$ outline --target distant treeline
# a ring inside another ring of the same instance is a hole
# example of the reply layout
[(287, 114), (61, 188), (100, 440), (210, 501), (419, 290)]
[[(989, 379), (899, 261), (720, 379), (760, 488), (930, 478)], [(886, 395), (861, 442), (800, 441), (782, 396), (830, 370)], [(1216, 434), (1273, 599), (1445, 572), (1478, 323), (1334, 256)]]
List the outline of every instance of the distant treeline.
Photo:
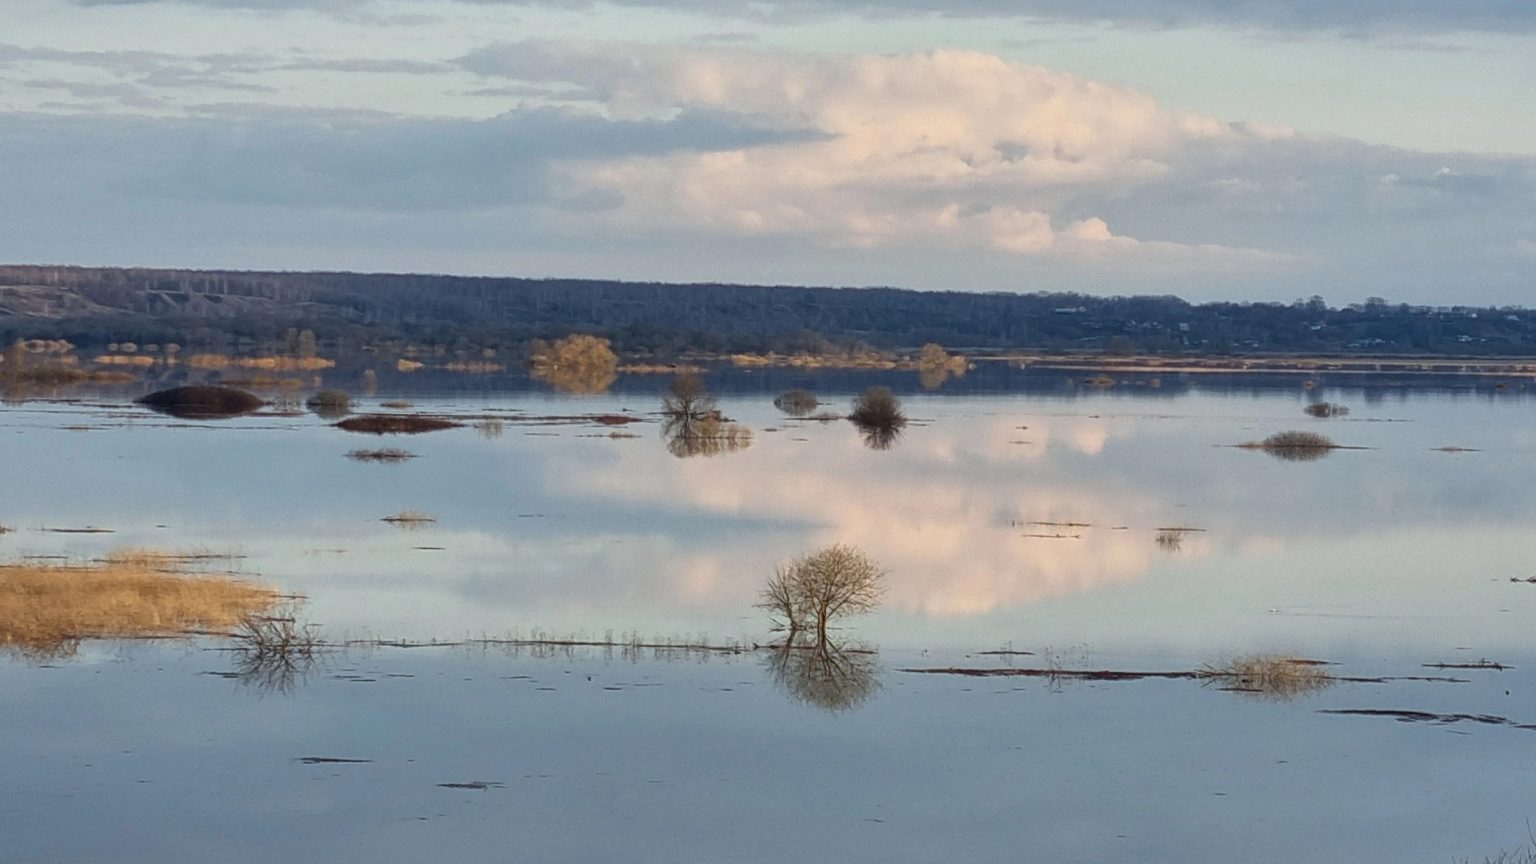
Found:
[(124, 342), (236, 347), (280, 343), (297, 330), (312, 330), (324, 343), (363, 346), (406, 342), (463, 347), (518, 348), (528, 340), (584, 331), (606, 335), (622, 353), (668, 356), (700, 352), (843, 353), (870, 349), (905, 349), (933, 341), (952, 348), (1133, 353), (1404, 353), (1536, 356), (1536, 314), (1521, 308), (1424, 307), (1378, 300), (1332, 309), (1319, 296), (1288, 303), (1189, 303), (1174, 296), (1102, 297), (1050, 291), (1029, 294), (913, 291), (904, 289), (692, 284), (388, 274), (249, 272), (34, 266), (0, 266), (0, 339), (62, 338), (83, 346)]

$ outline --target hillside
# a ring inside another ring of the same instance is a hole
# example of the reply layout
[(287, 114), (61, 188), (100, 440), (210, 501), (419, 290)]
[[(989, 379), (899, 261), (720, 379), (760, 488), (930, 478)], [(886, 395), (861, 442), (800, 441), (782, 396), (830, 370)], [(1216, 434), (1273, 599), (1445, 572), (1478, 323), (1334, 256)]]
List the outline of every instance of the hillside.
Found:
[(1536, 353), (1536, 314), (1514, 308), (1422, 307), (1372, 302), (1345, 308), (1329, 308), (1317, 297), (1288, 303), (1189, 303), (1175, 297), (1094, 297), (1080, 294), (924, 292), (896, 289), (656, 283), (393, 274), (245, 272), (24, 266), (0, 266), (0, 339), (61, 338), (83, 345), (125, 341), (215, 345), (282, 340), (292, 329), (311, 329), (322, 339), (361, 345), (403, 341), (498, 346), (574, 331), (603, 332), (628, 352), (664, 354), (697, 351), (819, 351), (860, 343), (886, 348), (914, 347), (928, 341), (968, 348), (1159, 353), (1431, 353), (1524, 356)]

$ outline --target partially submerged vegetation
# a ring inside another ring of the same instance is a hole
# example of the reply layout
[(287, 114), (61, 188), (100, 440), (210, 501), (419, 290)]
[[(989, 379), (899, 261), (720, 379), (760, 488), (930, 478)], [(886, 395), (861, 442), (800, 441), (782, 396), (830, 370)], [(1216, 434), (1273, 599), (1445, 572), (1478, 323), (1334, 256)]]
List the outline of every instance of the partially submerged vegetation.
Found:
[(575, 334), (551, 343), (536, 339), (529, 346), (529, 363), (532, 375), (561, 391), (576, 394), (604, 393), (617, 377), (618, 359), (608, 339), (588, 334)]
[(359, 462), (398, 463), (417, 458), (416, 454), (397, 448), (380, 448), (376, 449), (357, 449), (350, 451), (346, 454), (347, 458)]
[(265, 403), (258, 397), (248, 392), (230, 387), (203, 385), (188, 385), (156, 391), (134, 401), (160, 413), (183, 419), (222, 419), (240, 416), (257, 410)]
[(300, 624), (293, 606), (286, 604), (258, 613), (251, 613), (242, 617), (231, 636), (235, 641), (235, 670), (227, 675), (259, 690), (287, 693), (305, 678), (314, 667), (320, 652), (326, 647), (314, 625)]
[(1351, 410), (1346, 406), (1341, 404), (1323, 401), (1309, 404), (1304, 409), (1305, 413), (1313, 417), (1326, 419), (1327, 418), (1347, 416)]
[(1260, 654), (1235, 657), (1222, 662), (1204, 665), (1199, 671), (1202, 678), (1220, 683), (1224, 689), (1270, 699), (1288, 700), (1320, 691), (1334, 684), (1336, 680), (1326, 672), (1324, 664), (1317, 661), (1281, 655)]
[(899, 400), (889, 387), (869, 387), (854, 399), (848, 418), (863, 434), (866, 445), (873, 449), (884, 450), (893, 446), (908, 422)]
[(803, 633), (812, 633), (817, 643), (826, 643), (831, 623), (840, 618), (868, 613), (877, 606), (884, 591), (885, 571), (859, 550), (850, 546), (835, 544), (798, 558), (777, 569), (761, 592), (758, 607), (767, 611), (776, 625), (788, 633), (791, 641)]
[(306, 407), (320, 417), (327, 419), (336, 419), (345, 416), (351, 412), (351, 400), (349, 395), (344, 391), (333, 389), (326, 389), (316, 393), (306, 400)]
[(714, 397), (710, 395), (697, 375), (688, 373), (676, 376), (670, 383), (667, 392), (663, 397), (662, 414), (665, 419), (662, 430), (669, 452), (680, 458), (702, 456), (707, 457), (738, 451), (750, 446), (753, 440), (752, 431), (743, 425), (729, 421), (717, 409)]
[(796, 699), (828, 710), (847, 710), (865, 701), (878, 689), (874, 651), (839, 644), (831, 638), (829, 630), (838, 619), (869, 613), (877, 606), (884, 592), (885, 571), (856, 548), (839, 544), (822, 548), (778, 568), (760, 593), (758, 607), (766, 611), (777, 628), (786, 634), (782, 643), (769, 647), (768, 668), (775, 683)]
[(931, 342), (923, 345), (918, 354), (917, 365), (919, 373), (920, 385), (927, 390), (937, 389), (951, 377), (962, 377), (970, 367), (966, 357), (948, 354), (943, 347), (936, 343)]
[(1265, 699), (1289, 700), (1316, 693), (1339, 682), (1380, 683), (1396, 680), (1425, 680), (1448, 681), (1459, 679), (1435, 678), (1342, 677), (1327, 673), (1325, 662), (1289, 656), (1264, 654), (1240, 656), (1208, 664), (1192, 670), (1153, 671), (1069, 668), (1057, 663), (1041, 668), (1013, 667), (962, 668), (958, 667), (902, 669), (903, 672), (958, 675), (973, 677), (1023, 677), (1044, 679), (1054, 683), (1069, 681), (1135, 681), (1151, 679), (1188, 680), (1217, 685), (1221, 689)]
[(808, 390), (797, 388), (782, 393), (774, 399), (774, 405), (781, 411), (790, 416), (801, 417), (809, 414), (820, 405), (818, 398)]
[(1339, 445), (1326, 436), (1313, 432), (1292, 430), (1273, 434), (1259, 442), (1246, 442), (1237, 446), (1247, 449), (1258, 449), (1284, 461), (1314, 461), (1325, 456), (1334, 449), (1341, 449)]
[(67, 656), (75, 651), (82, 640), (94, 638), (156, 638), (208, 631), (227, 631), (248, 616), (265, 611), (281, 599), (277, 591), (224, 574), (191, 573), (188, 554), (136, 549), (92, 563), (44, 565), (28, 562), (0, 564), (0, 647), (29, 656)]
[(351, 432), (381, 435), (388, 434), (417, 434), (459, 427), (464, 424), (442, 418), (423, 415), (393, 415), (367, 414), (348, 418), (333, 424), (338, 428)]
[(404, 510), (392, 515), (384, 517), (380, 520), (404, 528), (420, 527), (437, 522), (436, 516), (424, 512), (412, 510)]

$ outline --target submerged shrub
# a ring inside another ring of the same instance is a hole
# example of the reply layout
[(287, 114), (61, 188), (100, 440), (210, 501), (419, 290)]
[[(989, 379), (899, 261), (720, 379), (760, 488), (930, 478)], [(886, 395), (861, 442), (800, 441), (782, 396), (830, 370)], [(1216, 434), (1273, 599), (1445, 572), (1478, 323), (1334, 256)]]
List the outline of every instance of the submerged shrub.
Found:
[(397, 448), (381, 448), (379, 449), (359, 449), (350, 451), (345, 455), (353, 461), (366, 462), (393, 463), (403, 462), (416, 457), (416, 454)]
[(134, 401), (158, 412), (181, 418), (194, 419), (215, 419), (233, 417), (255, 411), (264, 404), (260, 398), (248, 392), (230, 387), (203, 385), (189, 385), (153, 392)]
[(1312, 432), (1293, 430), (1274, 434), (1259, 442), (1248, 442), (1238, 446), (1250, 449), (1259, 449), (1277, 458), (1288, 461), (1313, 461), (1322, 458), (1340, 446), (1326, 436)]
[(1307, 405), (1304, 410), (1308, 415), (1319, 418), (1328, 418), (1348, 415), (1350, 409), (1346, 406), (1340, 404), (1328, 402), (1318, 402)]
[(373, 434), (415, 434), (458, 427), (462, 424), (440, 418), (417, 415), (384, 415), (372, 414), (347, 418), (334, 425), (346, 431)]
[(870, 387), (855, 398), (848, 419), (862, 426), (874, 426), (897, 427), (905, 425), (906, 421), (900, 402), (889, 387)]
[(798, 417), (807, 415), (816, 409), (820, 403), (816, 396), (807, 390), (796, 388), (783, 393), (774, 399), (774, 405), (786, 414)]
[(1322, 663), (1293, 657), (1270, 655), (1252, 655), (1233, 658), (1221, 663), (1204, 665), (1198, 672), (1199, 677), (1218, 681), (1228, 689), (1258, 697), (1283, 701), (1318, 692), (1335, 684), (1335, 679), (1324, 670)]
[(344, 416), (350, 412), (351, 404), (349, 395), (343, 391), (334, 389), (320, 390), (306, 401), (306, 406), (317, 415), (328, 418), (334, 418)]

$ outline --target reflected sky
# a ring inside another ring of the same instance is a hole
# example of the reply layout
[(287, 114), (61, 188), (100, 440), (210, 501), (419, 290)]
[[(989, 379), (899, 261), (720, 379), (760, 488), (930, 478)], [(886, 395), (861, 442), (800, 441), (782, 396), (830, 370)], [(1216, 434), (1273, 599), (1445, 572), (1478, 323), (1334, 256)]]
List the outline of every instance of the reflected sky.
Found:
[[(1269, 387), (1152, 396), (940, 393), (902, 397), (910, 423), (891, 450), (871, 450), (851, 423), (787, 420), (764, 395), (721, 397), (723, 413), (754, 431), (750, 448), (676, 459), (658, 423), (531, 425), (530, 415), (657, 410), (660, 391), (559, 399), (537, 394), (412, 396), (421, 409), (500, 417), (497, 435), (469, 426), (393, 441), (348, 435), (309, 415), (183, 424), (120, 404), (25, 404), (0, 407), (1, 555), (96, 556), (123, 545), (233, 552), (242, 571), (308, 598), (297, 612), (325, 640), (633, 634), (769, 642), (757, 592), (775, 566), (830, 542), (858, 545), (891, 574), (882, 608), (832, 633), (839, 651), (639, 652), (478, 647), (353, 648), (267, 663), (226, 643), (85, 643), (80, 656), (44, 664), (0, 656), (0, 832), (5, 860), (34, 861), (728, 861), (1221, 861), (1348, 861), (1475, 860), (1524, 842), (1536, 783), (1521, 766), (1536, 733), (1503, 725), (1414, 723), (1319, 711), (1404, 710), (1495, 715), (1536, 724), (1529, 628), (1536, 586), (1509, 579), (1536, 575), (1536, 402), (1426, 391), (1376, 401), (1326, 394), (1354, 408), (1348, 419), (1312, 420), (1301, 408), (1318, 395)], [(1420, 664), (1494, 659), (1515, 669), (1454, 672), (1466, 682), (1343, 682), (1281, 703), (1186, 681), (1078, 682), (911, 673), (910, 667), (1019, 665), (1178, 670), (1264, 650), (1339, 661), (1339, 676), (1426, 675)], [(1285, 462), (1234, 445), (1287, 429), (1321, 430), (1349, 449), (1315, 462)], [(375, 444), (404, 446), (419, 457), (397, 464), (357, 463), (346, 452)], [(409, 533), (381, 520), (409, 509), (437, 519)], [(839, 410), (867, 381), (820, 396)], [(1005, 646), (1040, 654), (999, 657), (975, 652)], [(366, 760), (305, 764), (304, 756)], [(92, 525), (114, 533), (53, 533)]]
[[(826, 711), (786, 697), (753, 658), (670, 663), (609, 661), (597, 656), (539, 660), (452, 649), (418, 649), (338, 656), (294, 696), (265, 695), (214, 674), (229, 662), (218, 653), (152, 644), (105, 655), (95, 664), (45, 668), (0, 663), (6, 712), (0, 754), (8, 792), (0, 801), (8, 861), (197, 861), (707, 861), (1227, 861), (1234, 853), (1255, 864), (1472, 860), (1522, 841), (1536, 782), (1520, 758), (1536, 732), (1498, 727), (1447, 727), (1317, 713), (1378, 705), (1493, 712), (1533, 721), (1530, 697), (1501, 695), (1507, 680), (1483, 678), (1469, 685), (1344, 684), (1298, 703), (1262, 702), (1176, 680), (1050, 688), (1045, 682), (983, 681), (887, 671), (878, 692), (853, 711)], [(304, 757), (369, 760), (305, 765)], [(916, 658), (893, 651), (885, 661), (898, 666)], [(486, 781), (483, 791), (443, 786)]]
[[(244, 568), (283, 588), (308, 594), (307, 614), (330, 633), (428, 639), (528, 630), (586, 634), (614, 630), (760, 640), (767, 624), (751, 604), (776, 564), (831, 542), (858, 545), (891, 572), (885, 606), (858, 625), (859, 638), (896, 648), (967, 648), (1085, 644), (1110, 652), (1164, 652), (1198, 658), (1230, 651), (1376, 652), (1524, 650), (1536, 589), (1508, 580), (1536, 574), (1528, 536), (1536, 511), (1536, 403), (1429, 392), (1373, 402), (1328, 394), (1355, 409), (1348, 418), (1316, 420), (1301, 412), (1319, 393), (1270, 389), (1176, 396), (904, 395), (910, 425), (893, 449), (871, 451), (851, 423), (789, 420), (763, 397), (722, 396), (721, 410), (753, 431), (753, 446), (705, 459), (674, 459), (656, 423), (632, 425), (616, 438), (607, 427), (519, 423), (537, 414), (658, 409), (660, 399), (634, 393), (562, 399), (537, 394), (414, 399), (421, 409), (506, 416), (500, 437), (465, 428), (412, 437), (405, 445), (420, 458), (389, 466), (344, 459), (362, 441), (308, 417), (251, 417), (218, 423), (178, 424), (133, 408), (31, 403), (0, 408), (7, 492), (0, 521), (19, 530), (0, 537), (0, 555), (95, 554), (124, 544), (238, 551)], [(1352, 447), (1314, 463), (1286, 463), (1232, 445), (1292, 428), (1321, 431)], [(438, 522), (407, 534), (378, 520), (405, 509), (432, 513)], [(111, 535), (52, 534), (38, 529), (89, 525), (115, 529)], [(1172, 550), (1157, 537), (1169, 527), (1196, 528)], [(839, 408), (852, 394), (821, 394)]]

